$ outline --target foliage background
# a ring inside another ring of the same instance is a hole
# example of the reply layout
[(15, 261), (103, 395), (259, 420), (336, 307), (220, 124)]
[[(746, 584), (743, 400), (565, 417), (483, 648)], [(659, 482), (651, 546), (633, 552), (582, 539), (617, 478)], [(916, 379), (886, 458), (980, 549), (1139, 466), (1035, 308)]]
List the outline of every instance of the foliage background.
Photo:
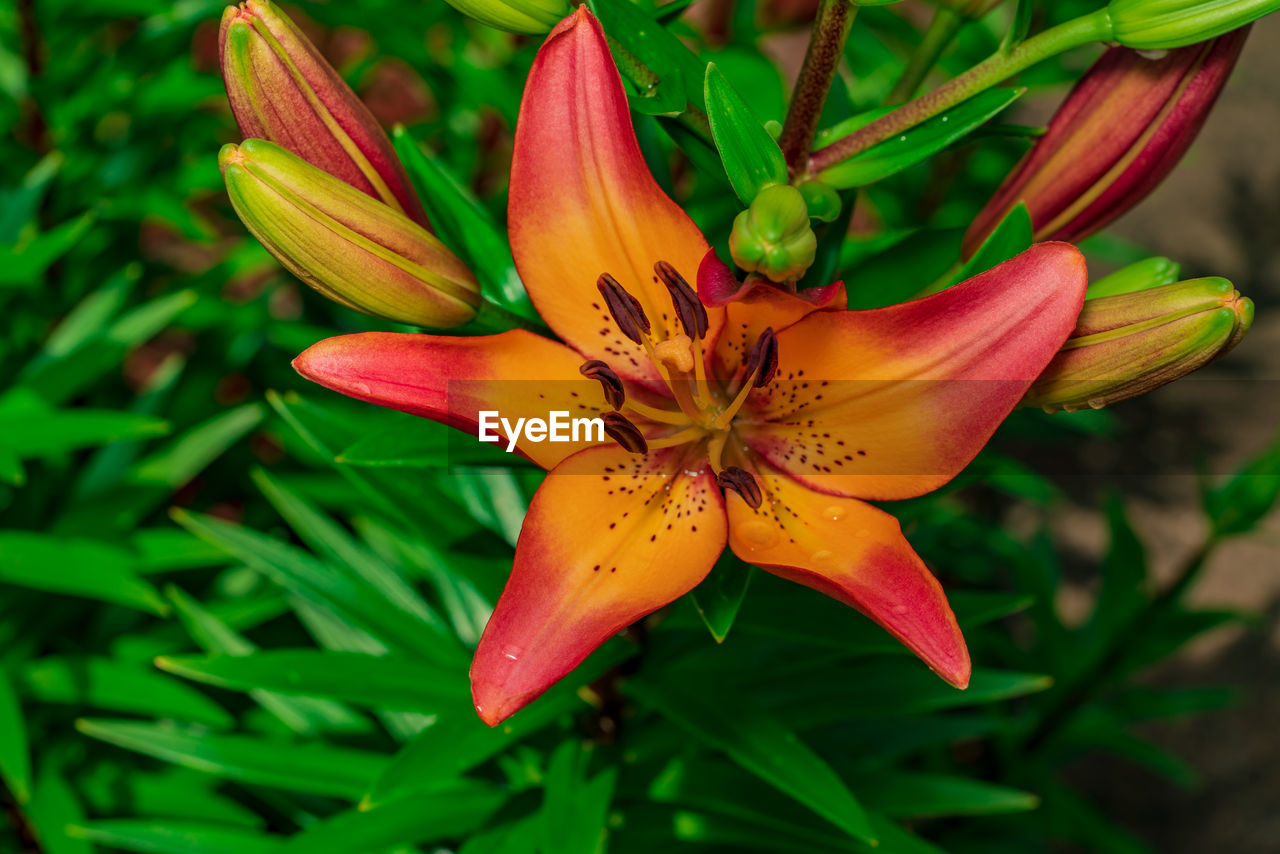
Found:
[[(572, 683), (492, 734), (471, 713), (465, 698), (466, 654), (502, 581), (534, 471), (443, 472), (439, 432), (304, 386), (287, 362), (316, 339), (377, 324), (312, 298), (245, 235), (225, 202), (214, 154), (235, 135), (216, 71), (217, 2), (186, 0), (161, 11), (145, 0), (21, 0), (0, 10), (0, 121), (5, 127), (0, 213), (0, 550), (0, 851), (304, 851), (621, 852), (675, 845), (690, 851), (863, 851), (864, 815), (887, 852), (1280, 850), (1265, 783), (1275, 780), (1274, 672), (1275, 535), (1256, 534), (1276, 495), (1275, 409), (1267, 409), (1276, 262), (1267, 228), (1277, 207), (1276, 107), (1272, 22), (1262, 21), (1202, 145), (1151, 202), (1086, 248), (1099, 270), (1156, 251), (1183, 261), (1187, 275), (1225, 273), (1260, 306), (1256, 331), (1216, 372), (1106, 413), (1052, 418), (1022, 412), (954, 489), (893, 508), (954, 597), (979, 667), (967, 694), (951, 692), (864, 620), (811, 593), (757, 574), (727, 640), (717, 647), (688, 600), (595, 656)], [(512, 121), (535, 44), (468, 24), (441, 2), (301, 3), (316, 39), (386, 123), (400, 122), (501, 221)], [(930, 210), (923, 241), (851, 252), (842, 271), (863, 304), (892, 301), (928, 279), (913, 266), (971, 215), (1020, 149), (993, 135), (868, 191), (889, 226)], [(781, 118), (785, 78), (756, 52), (761, 17), (787, 18), (788, 6), (738, 3), (721, 44), (701, 45), (764, 118)], [(882, 96), (911, 36), (911, 3), (863, 13), (850, 43), (847, 109)], [(737, 206), (716, 177), (678, 164), (666, 177), (709, 232), (723, 234)], [(1023, 117), (1044, 116), (1088, 51), (1031, 71)], [(783, 69), (794, 67), (803, 48), (803, 22), (764, 41)], [(981, 58), (999, 32), (996, 23), (969, 29), (950, 63)], [(645, 119), (638, 127), (656, 163), (671, 164), (662, 132)], [(927, 190), (948, 169), (955, 179), (936, 205)], [(1065, 1), (1047, 13), (1062, 18), (1094, 4)], [(1226, 544), (1188, 564), (1214, 530)], [(1188, 567), (1189, 598), (1165, 593)], [(591, 682), (593, 706), (572, 691)]]

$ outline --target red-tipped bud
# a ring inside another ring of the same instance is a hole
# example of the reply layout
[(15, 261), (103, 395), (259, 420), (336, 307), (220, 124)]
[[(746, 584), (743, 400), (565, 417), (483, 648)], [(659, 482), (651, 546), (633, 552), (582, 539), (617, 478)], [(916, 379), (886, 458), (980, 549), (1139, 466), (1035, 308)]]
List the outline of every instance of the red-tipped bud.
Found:
[(1019, 202), (1025, 202), (1031, 215), (1036, 241), (1053, 240), (1078, 241), (1106, 226), (1142, 200), (1172, 171), (1196, 137), (1235, 64), (1248, 34), (1245, 28), (1203, 43), (1154, 55), (1125, 48), (1112, 48), (1088, 71), (1056, 113), (1044, 135), (1008, 177), (970, 227), (963, 244), (967, 258)]
[(295, 24), (267, 0), (248, 0), (225, 10), (220, 29), (220, 55), (223, 77), (231, 106), (243, 137), (269, 140), (424, 225), (428, 224), (422, 207), (388, 137), (371, 113)]

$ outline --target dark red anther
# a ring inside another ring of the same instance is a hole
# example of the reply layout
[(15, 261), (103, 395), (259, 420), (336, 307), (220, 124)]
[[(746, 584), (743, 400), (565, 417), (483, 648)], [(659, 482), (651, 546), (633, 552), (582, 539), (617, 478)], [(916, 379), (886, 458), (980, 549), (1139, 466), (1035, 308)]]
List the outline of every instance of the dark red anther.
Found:
[(651, 325), (639, 301), (629, 293), (607, 272), (598, 277), (597, 286), (603, 297), (610, 313), (622, 334), (637, 344), (643, 344), (643, 336), (651, 331)]
[(587, 378), (596, 380), (600, 382), (607, 403), (615, 410), (620, 409), (625, 401), (625, 390), (621, 379), (606, 363), (600, 360), (589, 360), (580, 366), (580, 373)]
[(603, 414), (602, 418), (605, 432), (626, 450), (632, 453), (641, 454), (647, 453), (647, 443), (642, 433), (628, 418), (616, 412)]
[(776, 337), (772, 328), (766, 328), (753, 346), (746, 361), (747, 376), (754, 374), (753, 384), (755, 388), (762, 388), (772, 381), (778, 370), (778, 347)]
[(758, 483), (753, 475), (740, 467), (731, 466), (724, 469), (717, 477), (717, 483), (722, 490), (731, 490), (735, 492), (753, 509), (759, 508), (762, 503), (762, 492)]
[(705, 307), (696, 292), (670, 263), (659, 260), (655, 265), (655, 272), (670, 293), (675, 310), (685, 333), (695, 339), (701, 339), (705, 337), (709, 328), (709, 320)]

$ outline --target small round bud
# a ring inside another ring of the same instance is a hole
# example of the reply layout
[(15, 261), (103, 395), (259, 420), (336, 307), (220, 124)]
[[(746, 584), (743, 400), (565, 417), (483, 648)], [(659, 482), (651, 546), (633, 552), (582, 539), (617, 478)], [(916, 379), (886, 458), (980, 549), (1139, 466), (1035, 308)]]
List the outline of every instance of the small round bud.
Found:
[(840, 197), (836, 190), (828, 185), (818, 181), (809, 181), (799, 184), (798, 188), (805, 200), (810, 218), (825, 222), (831, 222), (839, 215), (842, 205)]
[(759, 273), (776, 282), (793, 281), (800, 278), (813, 262), (816, 255), (817, 240), (809, 224), (809, 214), (805, 196), (795, 187), (788, 185), (774, 185), (760, 192), (748, 208), (736, 217), (730, 237), (730, 250), (735, 262), (746, 271)]

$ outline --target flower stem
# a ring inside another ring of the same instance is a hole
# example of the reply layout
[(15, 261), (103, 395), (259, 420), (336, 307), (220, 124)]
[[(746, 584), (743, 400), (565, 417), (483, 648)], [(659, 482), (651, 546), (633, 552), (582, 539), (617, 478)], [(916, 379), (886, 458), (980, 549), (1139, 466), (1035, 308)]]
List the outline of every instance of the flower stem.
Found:
[(794, 89), (779, 142), (790, 172), (794, 177), (804, 171), (821, 112), (828, 94), (857, 10), (848, 0), (820, 0), (803, 63)]
[(818, 173), (924, 121), (1035, 64), (1072, 48), (1109, 37), (1111, 28), (1106, 8), (1045, 31), (1023, 42), (1008, 52), (998, 52), (968, 71), (934, 90), (812, 154), (808, 163), (810, 173)]
[(893, 104), (907, 101), (913, 97), (940, 56), (950, 44), (964, 22), (963, 18), (948, 6), (939, 5), (918, 46), (911, 56), (903, 74), (888, 97), (887, 103)]

